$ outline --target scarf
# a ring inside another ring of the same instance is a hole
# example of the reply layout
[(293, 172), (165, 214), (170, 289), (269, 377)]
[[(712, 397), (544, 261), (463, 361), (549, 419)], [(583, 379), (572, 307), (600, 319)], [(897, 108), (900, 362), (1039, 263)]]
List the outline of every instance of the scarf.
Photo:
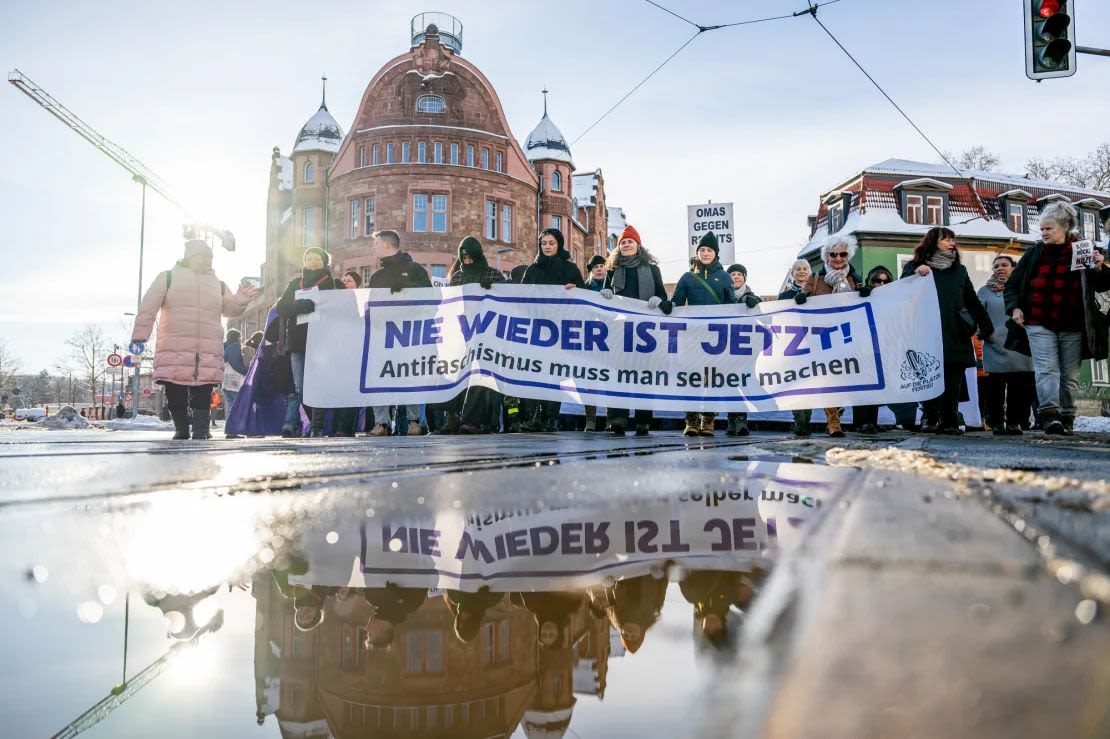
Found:
[(541, 253), (535, 259), (534, 264), (537, 268), (539, 273), (539, 280), (537, 284), (552, 285), (559, 285), (566, 284), (564, 263), (565, 265), (566, 261), (562, 255), (561, 249), (556, 255), (548, 256)]
[(655, 294), (655, 284), (650, 265), (644, 261), (639, 251), (631, 257), (620, 256), (617, 262), (612, 283), (614, 292), (622, 296), (626, 286), (626, 277), (628, 270), (635, 270), (637, 279), (639, 299), (645, 301)]
[(302, 274), (300, 282), (300, 289), (310, 289), (314, 287), (319, 287), (325, 280), (331, 276), (327, 267), (321, 269), (311, 270), (306, 268), (302, 269)]
[(939, 250), (925, 262), (930, 268), (942, 271), (951, 268), (955, 262), (957, 254), (955, 251), (949, 252)]
[(848, 278), (850, 267), (846, 266), (842, 269), (834, 270), (826, 266), (826, 269), (823, 280), (832, 288), (832, 293), (851, 292), (852, 288), (847, 278)]
[(470, 264), (461, 263), (462, 281), (463, 284), (473, 284), (478, 283), (485, 277), (489, 270), (488, 262), (482, 254), (479, 259), (475, 260)]
[(735, 298), (737, 302), (741, 301), (746, 295), (753, 292), (749, 285), (746, 283), (740, 288), (732, 288)]
[(987, 288), (996, 293), (999, 293), (1003, 291), (1005, 286), (1005, 281), (999, 281), (993, 274), (987, 281), (985, 285)]

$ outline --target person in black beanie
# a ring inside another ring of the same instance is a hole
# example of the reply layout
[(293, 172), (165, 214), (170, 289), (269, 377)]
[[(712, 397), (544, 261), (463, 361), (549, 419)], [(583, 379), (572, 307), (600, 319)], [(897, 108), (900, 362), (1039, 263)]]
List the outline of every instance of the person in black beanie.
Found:
[[(690, 259), (691, 269), (679, 279), (670, 302), (675, 306), (696, 305), (714, 305), (733, 304), (735, 300), (731, 281), (719, 261), (719, 246), (717, 237), (710, 230), (699, 239), (694, 257)], [(713, 436), (716, 412), (685, 412), (685, 436)]]
[[(496, 430), (498, 411), (501, 405), (501, 394), (494, 390), (480, 386), (472, 386), (466, 391), (462, 404), (461, 418), (458, 409), (459, 397), (449, 404), (446, 425), (437, 433), (481, 434)], [(459, 244), (456, 261), (449, 272), (449, 285), (454, 287), (469, 284), (478, 284), (487, 291), (494, 284), (506, 281), (501, 272), (491, 267), (485, 257), (480, 241), (472, 236), (467, 236)]]
[[(306, 342), (308, 325), (296, 323), (296, 316), (314, 312), (316, 304), (310, 299), (296, 299), (296, 290), (330, 290), (343, 287), (333, 278), (329, 269), (330, 257), (326, 251), (318, 247), (310, 247), (304, 252), (302, 273), (290, 280), (276, 305), (277, 314), (286, 322), (284, 350), (289, 354), (293, 373), (294, 391), (287, 395), (287, 408), (282, 430), (282, 437), (300, 437), (300, 408), (303, 396), (303, 384)], [(321, 436), (323, 431), (325, 409), (311, 409), (310, 414), (310, 435)]]
[[(570, 254), (565, 247), (564, 237), (560, 230), (555, 228), (547, 228), (540, 233), (538, 253), (533, 263), (526, 270), (522, 283), (528, 285), (562, 285), (566, 290), (583, 287), (583, 280), (578, 267), (571, 260)], [(525, 399), (523, 404), (525, 419), (521, 425), (522, 430), (528, 432), (554, 432), (561, 403), (553, 401)]]
[[(747, 281), (748, 271), (744, 265), (738, 263), (728, 266), (726, 270), (731, 280), (734, 295), (737, 303), (745, 305), (748, 309), (752, 309), (763, 301), (750, 287)], [(747, 436), (751, 434), (748, 425), (748, 414), (744, 412), (729, 412), (727, 415), (728, 423), (725, 435), (732, 436)]]
[[(599, 292), (605, 287), (606, 273), (606, 258), (600, 255), (594, 255), (587, 263), (588, 278), (584, 282), (583, 287), (588, 290)], [(584, 410), (586, 418), (584, 431), (593, 432), (597, 430), (597, 406), (585, 405)]]

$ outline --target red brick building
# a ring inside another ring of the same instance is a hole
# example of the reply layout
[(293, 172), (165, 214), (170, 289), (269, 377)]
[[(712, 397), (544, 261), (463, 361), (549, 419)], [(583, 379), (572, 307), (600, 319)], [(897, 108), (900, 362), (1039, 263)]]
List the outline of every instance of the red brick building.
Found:
[(471, 234), (481, 239), (489, 262), (505, 271), (534, 260), (538, 230), (554, 225), (563, 232), (574, 260), (583, 268), (593, 254), (607, 254), (608, 212), (602, 170), (576, 174), (569, 144), (545, 111), (522, 148), (513, 134), (492, 83), (473, 63), (462, 57), (462, 25), (456, 18), (440, 13), (424, 13), (411, 20), (411, 49), (385, 63), (367, 85), (347, 135), (330, 115), (325, 102), (299, 133), (292, 154), (284, 158), (276, 146), (272, 156), (267, 217), (267, 243), (262, 295), (241, 322), (244, 332), (257, 329), (288, 279), (297, 271), (305, 246), (324, 246), (333, 256), (333, 273), (355, 268), (367, 276), (378, 266), (371, 250), (372, 232), (388, 228), (400, 232), (403, 248), (437, 280), (445, 280), (460, 239)]

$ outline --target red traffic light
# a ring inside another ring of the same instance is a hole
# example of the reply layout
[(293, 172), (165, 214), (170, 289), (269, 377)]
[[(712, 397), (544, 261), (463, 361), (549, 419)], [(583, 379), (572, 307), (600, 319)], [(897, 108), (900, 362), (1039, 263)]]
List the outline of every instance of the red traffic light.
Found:
[(1061, 0), (1043, 0), (1041, 1), (1038, 13), (1042, 18), (1048, 18), (1059, 12), (1062, 4)]

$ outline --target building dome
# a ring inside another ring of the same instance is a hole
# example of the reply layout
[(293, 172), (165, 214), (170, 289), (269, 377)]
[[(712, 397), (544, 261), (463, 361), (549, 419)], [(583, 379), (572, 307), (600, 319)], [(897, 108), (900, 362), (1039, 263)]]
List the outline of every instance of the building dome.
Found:
[(572, 716), (573, 709), (569, 707), (563, 709), (546, 711), (540, 710), (529, 710), (524, 713), (521, 724), (528, 739), (562, 739), (568, 729)]
[(548, 116), (545, 109), (544, 116), (527, 138), (524, 149), (528, 161), (549, 160), (565, 162), (574, 170), (574, 166), (569, 146), (564, 136)]
[(342, 129), (322, 102), (319, 109), (304, 125), (298, 135), (292, 153), (311, 151), (324, 151), (334, 154), (338, 152), (344, 136)]

